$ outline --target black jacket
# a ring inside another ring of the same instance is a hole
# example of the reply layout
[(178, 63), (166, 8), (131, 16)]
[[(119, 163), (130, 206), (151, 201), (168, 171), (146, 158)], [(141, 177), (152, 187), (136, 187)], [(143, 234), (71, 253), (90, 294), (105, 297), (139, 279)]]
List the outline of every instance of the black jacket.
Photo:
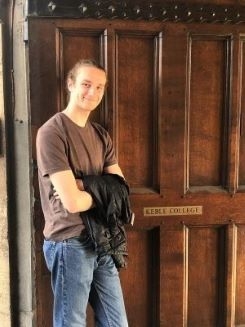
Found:
[(85, 212), (81, 215), (86, 228), (93, 242), (96, 252), (101, 255), (106, 254), (112, 255), (117, 268), (125, 267), (126, 265), (125, 257), (128, 255), (127, 250), (127, 240), (124, 225), (128, 224), (132, 221), (133, 215), (130, 208), (129, 195), (129, 189), (127, 184), (123, 178), (116, 174), (105, 174), (101, 175), (90, 175), (82, 177), (85, 190), (90, 193), (95, 203), (95, 207)]

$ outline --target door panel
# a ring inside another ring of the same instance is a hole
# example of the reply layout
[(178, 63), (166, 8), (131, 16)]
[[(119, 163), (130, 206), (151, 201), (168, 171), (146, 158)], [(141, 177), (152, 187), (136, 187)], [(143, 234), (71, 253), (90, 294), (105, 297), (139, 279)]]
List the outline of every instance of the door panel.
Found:
[(245, 231), (245, 227), (244, 225), (240, 225), (237, 229), (236, 237), (237, 253), (237, 259), (236, 257), (237, 263), (236, 285), (236, 298), (235, 302), (236, 308), (236, 322), (239, 326), (240, 325), (244, 324), (245, 319), (245, 315), (244, 310), (242, 303), (243, 304), (245, 300), (245, 282), (244, 278), (245, 268), (245, 247), (244, 243)]
[(245, 78), (244, 80), (245, 72), (244, 62), (245, 56), (245, 40), (243, 34), (239, 39), (240, 46), (239, 50), (239, 54), (240, 72), (239, 70), (240, 75), (239, 75), (241, 83), (240, 83), (238, 91), (239, 99), (241, 102), (239, 103), (241, 110), (240, 114), (241, 114), (240, 138), (240, 151), (239, 156), (240, 154), (239, 167), (239, 187), (240, 189), (244, 189), (245, 183), (245, 128), (245, 101), (244, 103), (245, 97)]
[(184, 226), (178, 227), (179, 228), (165, 230), (165, 228), (161, 228), (160, 235), (160, 290), (159, 294), (160, 302), (160, 324), (155, 326), (167, 326), (168, 324), (172, 326), (183, 326), (185, 317), (184, 313), (184, 285), (183, 283), (185, 279), (184, 268), (184, 247), (185, 241)]
[(158, 150), (157, 146), (158, 138), (158, 93), (159, 86), (158, 77), (161, 72), (159, 68), (160, 52), (160, 36), (156, 33), (151, 34), (146, 32), (134, 30), (130, 32), (118, 32), (116, 36), (117, 70), (117, 86), (118, 94), (116, 111), (117, 115), (117, 142), (118, 158), (125, 174), (130, 181), (131, 187), (138, 190), (141, 189), (156, 191), (156, 183), (159, 182), (157, 173), (158, 169)]
[[(65, 78), (70, 68), (76, 63), (79, 58), (93, 58), (97, 61), (101, 60), (103, 63), (105, 59), (104, 54), (99, 50), (103, 47), (104, 31), (103, 29), (93, 30), (88, 30), (69, 28), (65, 28), (64, 26), (56, 28), (56, 41), (57, 65), (58, 79), (60, 82), (58, 89), (60, 93), (58, 96), (58, 102), (60, 99), (60, 107), (57, 109), (60, 111), (65, 107), (67, 103), (66, 98), (66, 82)], [(99, 110), (103, 112), (103, 109)]]
[[(30, 61), (30, 91), (33, 140), (34, 146), (36, 131), (45, 121), (66, 105), (65, 78), (68, 69), (81, 57), (92, 57), (102, 63), (108, 70), (108, 88), (104, 99), (93, 118), (106, 127), (112, 136), (119, 162), (131, 187), (130, 201), (136, 216), (134, 227), (127, 227), (129, 252), (128, 267), (120, 272), (130, 327), (147, 326), (159, 327), (180, 326), (200, 327), (235, 326), (245, 324), (244, 305), (245, 298), (244, 265), (244, 187), (244, 96), (244, 37), (245, 27), (241, 25), (230, 25), (186, 24), (165, 22), (118, 20), (29, 19), (30, 33), (29, 47)], [(34, 165), (35, 206), (34, 211), (36, 249), (37, 327), (51, 326), (51, 313), (52, 299), (49, 281), (50, 277), (42, 257), (42, 239), (43, 219), (39, 198), (36, 169)], [(89, 307), (88, 326), (94, 326), (92, 312)], [(35, 164), (35, 150), (32, 157)]]
[[(224, 265), (225, 251), (224, 246), (225, 242), (224, 235), (224, 228), (219, 226), (214, 226), (196, 227), (188, 227), (188, 238), (186, 251), (187, 253), (187, 261), (188, 263), (186, 269), (187, 276), (188, 310), (188, 322), (191, 326), (195, 326), (199, 325), (204, 326), (224, 326), (223, 313), (219, 310), (224, 308), (224, 294), (220, 291), (224, 290), (224, 273), (225, 275)], [(198, 257), (197, 254), (197, 248), (198, 250)]]
[(189, 59), (190, 64), (188, 73), (190, 86), (189, 90), (190, 100), (188, 104), (189, 126), (189, 142), (188, 169), (189, 173), (188, 188), (210, 186), (223, 187), (226, 179), (227, 141), (227, 120), (229, 117), (227, 112), (226, 99), (229, 98), (229, 84), (226, 85), (227, 73), (229, 77), (231, 72), (226, 70), (226, 67), (230, 67), (230, 62), (227, 62), (230, 58), (227, 53), (230, 49), (230, 42), (224, 38), (220, 38), (214, 35), (207, 36), (195, 35), (190, 36)]
[[(140, 326), (145, 327), (153, 325), (157, 326), (158, 317), (157, 310), (158, 304), (156, 301), (156, 295), (158, 292), (159, 287), (158, 283), (159, 277), (159, 255), (157, 252), (159, 241), (159, 229), (135, 229), (132, 231), (128, 231), (128, 247), (129, 251), (128, 266), (127, 270), (122, 270), (120, 274), (121, 280), (124, 287), (124, 294), (129, 321), (131, 326), (138, 326), (140, 317)], [(134, 267), (133, 271), (128, 267)]]

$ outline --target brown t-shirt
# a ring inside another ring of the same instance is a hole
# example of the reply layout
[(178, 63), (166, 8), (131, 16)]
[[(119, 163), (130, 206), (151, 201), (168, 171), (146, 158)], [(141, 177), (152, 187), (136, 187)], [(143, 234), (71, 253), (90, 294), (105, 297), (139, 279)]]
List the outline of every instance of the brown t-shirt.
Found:
[(80, 127), (71, 120), (61, 112), (56, 114), (51, 118), (38, 130), (37, 139), (37, 157), (39, 184), (42, 208), (45, 219), (44, 237), (51, 240), (60, 241), (71, 237), (78, 236), (84, 228), (80, 213), (71, 213), (66, 210), (59, 199), (55, 199), (53, 195), (53, 188), (50, 180), (49, 175), (60, 171), (71, 170), (76, 178), (80, 178), (84, 175), (92, 174), (99, 175), (103, 172), (104, 168), (117, 163), (111, 139), (108, 133), (103, 127), (96, 123), (92, 123), (88, 121), (85, 127)]

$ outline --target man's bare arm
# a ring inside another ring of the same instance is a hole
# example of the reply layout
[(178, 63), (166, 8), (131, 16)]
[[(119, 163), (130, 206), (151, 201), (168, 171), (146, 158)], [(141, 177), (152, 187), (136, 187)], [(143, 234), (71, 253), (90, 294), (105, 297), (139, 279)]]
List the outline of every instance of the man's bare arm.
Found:
[(114, 164), (114, 165), (109, 166), (104, 169), (105, 174), (106, 173), (117, 174), (122, 177), (124, 178), (122, 171), (119, 165), (118, 164)]
[(68, 211), (72, 213), (81, 212), (88, 210), (93, 207), (93, 201), (91, 195), (85, 191), (78, 189), (77, 183), (71, 170), (64, 171), (58, 172), (50, 175), (50, 178), (55, 190), (59, 197), (63, 205)]
[[(90, 194), (83, 190), (83, 185), (82, 180), (76, 180), (71, 170), (67, 170), (51, 174), (50, 177), (51, 181), (54, 187), (56, 193), (61, 201), (63, 205), (68, 211), (72, 213), (81, 212), (91, 209), (94, 205), (93, 200)], [(124, 177), (121, 169), (118, 164), (114, 164), (105, 168), (104, 172), (106, 173), (117, 174)]]

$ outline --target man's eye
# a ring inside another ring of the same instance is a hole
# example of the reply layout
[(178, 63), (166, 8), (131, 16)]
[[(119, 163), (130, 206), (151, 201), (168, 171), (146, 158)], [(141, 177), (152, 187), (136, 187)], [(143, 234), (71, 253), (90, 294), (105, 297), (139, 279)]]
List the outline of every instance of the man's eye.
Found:
[(90, 86), (90, 84), (86, 83), (82, 83), (82, 86), (86, 88), (89, 88)]

